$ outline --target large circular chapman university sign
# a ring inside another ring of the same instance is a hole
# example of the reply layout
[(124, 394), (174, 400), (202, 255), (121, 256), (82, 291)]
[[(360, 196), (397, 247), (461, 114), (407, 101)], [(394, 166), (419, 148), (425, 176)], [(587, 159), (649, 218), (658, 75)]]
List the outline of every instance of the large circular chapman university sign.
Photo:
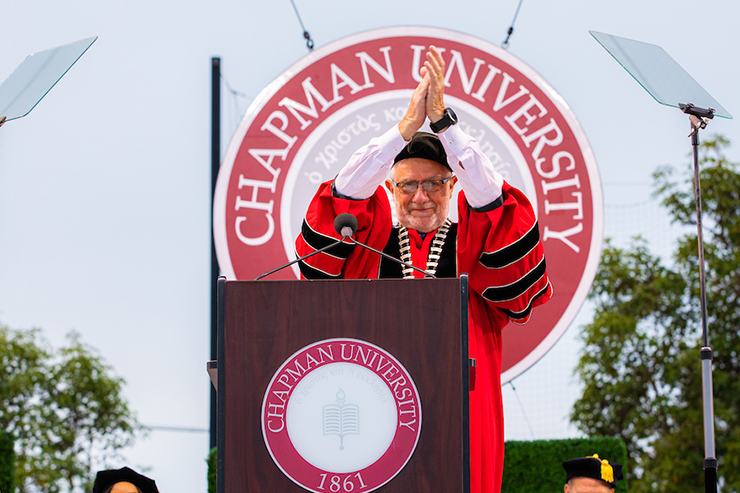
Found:
[[(217, 181), (214, 209), (214, 231), (216, 250), (221, 270), (230, 279), (248, 280), (295, 258), (294, 245), (305, 212), (320, 183), (333, 178), (355, 150), (398, 123), (405, 112), (413, 89), (417, 86), (425, 52), (432, 43), (441, 51), (446, 63), (445, 103), (454, 109), (464, 130), (476, 139), (497, 170), (513, 185), (525, 192), (536, 211), (554, 293), (552, 300), (534, 311), (531, 321), (522, 327), (510, 323), (504, 330), (502, 382), (507, 382), (525, 371), (550, 349), (574, 319), (590, 288), (599, 261), (603, 227), (601, 187), (595, 160), (584, 133), (569, 107), (550, 85), (530, 67), (501, 48), (469, 35), (436, 28), (394, 27), (348, 36), (313, 52), (293, 65), (265, 88), (246, 113), (227, 150)], [(283, 269), (271, 279), (297, 279), (297, 269)]]

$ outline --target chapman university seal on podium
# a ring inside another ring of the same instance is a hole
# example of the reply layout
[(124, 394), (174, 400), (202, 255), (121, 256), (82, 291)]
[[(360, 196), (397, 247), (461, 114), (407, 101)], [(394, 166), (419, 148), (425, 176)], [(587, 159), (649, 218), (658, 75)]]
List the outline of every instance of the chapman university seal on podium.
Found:
[(266, 446), (274, 462), (287, 477), (305, 489), (318, 493), (370, 492), (386, 484), (402, 470), (413, 454), (420, 436), (422, 420), (421, 401), (412, 377), (396, 358), (380, 347), (361, 340), (340, 338), (323, 340), (302, 348), (287, 359), (275, 373), (266, 390), (261, 411), (262, 432)]

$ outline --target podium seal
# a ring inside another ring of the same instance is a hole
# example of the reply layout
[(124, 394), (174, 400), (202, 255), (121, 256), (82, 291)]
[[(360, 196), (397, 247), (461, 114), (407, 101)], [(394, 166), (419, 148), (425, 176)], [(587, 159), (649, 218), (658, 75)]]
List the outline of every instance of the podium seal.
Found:
[(402, 470), (413, 454), (420, 435), (422, 418), (420, 397), (412, 378), (398, 360), (382, 348), (361, 340), (339, 338), (323, 340), (302, 348), (285, 361), (275, 373), (266, 390), (262, 406), (261, 423), (265, 444), (274, 462), (287, 477), (305, 489), (318, 493), (370, 492), (386, 484)]

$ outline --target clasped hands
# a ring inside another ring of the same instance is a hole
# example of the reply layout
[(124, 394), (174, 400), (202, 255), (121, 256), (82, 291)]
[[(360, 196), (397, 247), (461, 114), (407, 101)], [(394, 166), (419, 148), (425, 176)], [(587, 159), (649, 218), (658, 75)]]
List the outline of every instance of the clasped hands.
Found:
[(419, 130), (428, 116), (430, 122), (436, 122), (443, 118), (445, 108), (444, 99), (444, 82), (445, 64), (439, 51), (435, 46), (430, 45), (424, 64), (420, 69), (421, 81), (414, 91), (406, 114), (398, 125), (399, 130), (405, 141), (409, 141), (415, 132)]

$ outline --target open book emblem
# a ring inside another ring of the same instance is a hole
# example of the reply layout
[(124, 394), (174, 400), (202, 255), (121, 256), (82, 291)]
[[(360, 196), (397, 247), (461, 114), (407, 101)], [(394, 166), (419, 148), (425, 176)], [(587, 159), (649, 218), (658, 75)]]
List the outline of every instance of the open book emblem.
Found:
[(359, 435), (359, 409), (357, 405), (353, 404), (347, 404), (345, 398), (346, 394), (340, 387), (337, 393), (336, 404), (331, 404), (323, 406), (323, 435), (337, 435), (340, 440), (339, 450), (344, 450), (343, 440), (344, 436), (352, 434)]

